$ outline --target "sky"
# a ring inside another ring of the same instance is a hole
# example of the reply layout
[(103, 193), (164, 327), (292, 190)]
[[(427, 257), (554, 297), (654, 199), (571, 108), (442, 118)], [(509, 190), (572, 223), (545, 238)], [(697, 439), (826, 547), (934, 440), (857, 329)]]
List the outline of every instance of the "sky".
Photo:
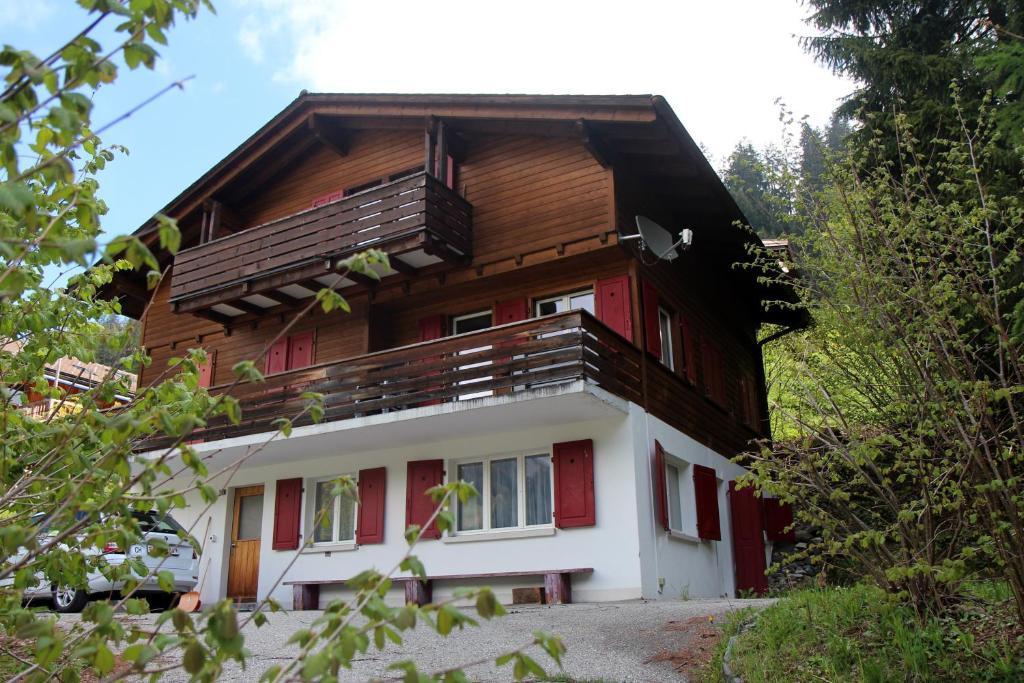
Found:
[[(125, 145), (131, 153), (114, 161), (100, 176), (101, 194), (110, 208), (103, 225), (110, 236), (133, 231), (306, 89), (315, 92), (635, 94), (662, 94), (717, 168), (740, 139), (762, 146), (782, 139), (778, 100), (814, 125), (824, 124), (839, 101), (853, 89), (853, 84), (830, 73), (802, 50), (797, 39), (813, 32), (803, 21), (809, 10), (798, 0), (630, 0), (626, 1), (520, 0), (514, 3), (485, 0), (213, 0), (217, 11), (175, 26), (155, 70), (123, 71), (115, 86), (95, 92), (94, 127), (110, 121), (168, 84), (193, 75), (183, 90), (172, 90), (104, 133), (103, 141)], [(0, 42), (46, 55), (82, 28), (89, 18), (72, 0), (1, 0)]]

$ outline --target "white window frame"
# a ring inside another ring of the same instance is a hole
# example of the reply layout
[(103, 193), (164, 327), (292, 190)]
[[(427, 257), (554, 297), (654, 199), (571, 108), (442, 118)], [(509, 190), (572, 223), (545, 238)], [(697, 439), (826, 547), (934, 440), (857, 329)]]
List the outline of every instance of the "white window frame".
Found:
[(658, 312), (659, 335), (661, 342), (661, 354), (660, 361), (670, 370), (674, 370), (674, 362), (672, 330), (672, 313), (659, 305)]
[[(566, 307), (565, 311), (573, 310), (570, 303), (572, 298), (588, 294), (594, 297), (594, 305), (596, 309), (596, 297), (594, 288), (587, 288), (559, 295), (534, 299), (533, 312), (534, 317), (541, 317), (539, 310), (542, 304), (551, 302), (562, 301)], [(591, 311), (592, 315), (595, 312)]]
[[(451, 460), (447, 468), (449, 481), (458, 481), (458, 467), (462, 465), (482, 463), (483, 477), (483, 489), (475, 500), (479, 501), (482, 507), (481, 528), (474, 530), (458, 530), (458, 510), (455, 511), (456, 527), (449, 531), (448, 535), (454, 538), (464, 537), (504, 535), (525, 532), (554, 530), (554, 509), (555, 501), (554, 478), (554, 464), (550, 450), (534, 449)], [(497, 460), (517, 459), (517, 526), (491, 528), (490, 463)], [(541, 456), (548, 458), (549, 468), (549, 486), (552, 517), (547, 523), (526, 525), (526, 457)]]
[[(490, 317), (490, 324), (487, 329), (494, 326), (493, 310), (486, 309), (452, 317), (452, 335), (459, 334), (456, 329), (460, 321), (486, 316)], [(468, 400), (476, 398), (488, 397), (493, 395), (493, 389), (457, 395), (457, 400)], [(459, 387), (464, 386), (470, 387), (475, 383), (490, 381), (494, 376), (488, 376), (476, 379), (457, 382)], [(484, 361), (457, 367), (460, 370), (492, 365), (493, 361)], [(461, 351), (457, 355), (489, 350), (493, 347), (487, 345)]]
[(693, 464), (665, 451), (664, 458), (666, 489), (666, 505), (672, 505), (668, 494), (669, 488), (670, 468), (676, 468), (679, 494), (679, 504), (678, 511), (680, 522), (680, 528), (675, 528), (672, 524), (673, 513), (671, 509), (667, 510), (670, 528), (669, 533), (672, 537), (682, 540), (699, 542), (697, 526), (697, 518), (695, 484), (693, 478)]
[[(314, 551), (355, 549), (358, 532), (358, 517), (359, 507), (356, 502), (342, 495), (336, 496), (333, 500), (334, 509), (333, 514), (332, 539), (327, 541), (315, 541), (317, 507), (316, 502), (316, 495), (319, 484), (333, 481), (345, 476), (352, 477), (358, 483), (358, 476), (353, 473), (346, 473), (307, 479), (305, 483), (305, 489), (307, 493), (306, 516), (306, 533), (309, 540), (308, 549)], [(337, 535), (340, 528), (340, 507), (343, 501), (350, 503), (353, 507), (353, 533), (351, 539), (338, 539)]]

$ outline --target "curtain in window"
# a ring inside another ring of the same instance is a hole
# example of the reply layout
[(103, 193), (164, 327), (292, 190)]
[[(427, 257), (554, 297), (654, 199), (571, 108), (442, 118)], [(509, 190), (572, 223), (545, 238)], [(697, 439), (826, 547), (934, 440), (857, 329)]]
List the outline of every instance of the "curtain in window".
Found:
[(483, 479), (483, 463), (470, 463), (458, 466), (458, 478), (472, 484), (477, 490), (479, 495), (468, 500), (464, 503), (459, 501), (458, 508), (458, 530), (462, 531), (482, 529), (483, 498), (484, 494)]
[(518, 527), (517, 473), (517, 460), (514, 458), (490, 461), (491, 524), (492, 528)]
[(552, 522), (551, 495), (551, 478), (550, 473), (551, 465), (550, 456), (545, 454), (525, 457), (526, 498), (526, 525), (548, 524)]
[(314, 531), (314, 542), (329, 542), (333, 540), (333, 526), (334, 522), (332, 493), (333, 481), (323, 481), (316, 484), (314, 522), (316, 523)]
[(678, 468), (673, 465), (666, 465), (666, 480), (668, 492), (669, 517), (670, 521), (669, 525), (672, 530), (682, 530), (681, 507), (680, 477)]
[(349, 541), (354, 539), (355, 527), (355, 502), (350, 498), (343, 496), (339, 496), (337, 504), (340, 506), (339, 523), (339, 527), (337, 540), (344, 541)]

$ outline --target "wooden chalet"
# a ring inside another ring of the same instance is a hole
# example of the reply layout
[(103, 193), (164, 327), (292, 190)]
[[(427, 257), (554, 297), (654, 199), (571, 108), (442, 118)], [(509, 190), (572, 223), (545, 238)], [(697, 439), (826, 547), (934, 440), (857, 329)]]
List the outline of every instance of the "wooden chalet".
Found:
[[(792, 299), (792, 292), (761, 286), (751, 270), (734, 267), (757, 241), (717, 176), (663, 98), (656, 96), (385, 95), (304, 94), (163, 208), (183, 229), (183, 247), (177, 255), (159, 254), (166, 274), (156, 291), (124, 274), (109, 288), (126, 313), (142, 319), (144, 344), (154, 361), (139, 377), (140, 392), (164, 373), (171, 358), (199, 346), (211, 357), (201, 381), (213, 393), (225, 391), (240, 360), (260, 358), (268, 379), (232, 388), (244, 408), (240, 426), (215, 420), (194, 435), (196, 449), (214, 464), (232, 462), (266, 435), (277, 417), (298, 417), (293, 435), (260, 450), (222, 484), (229, 495), (199, 524), (212, 526), (204, 599), (263, 597), (294, 552), (303, 554), (277, 592), (294, 590), (297, 607), (310, 607), (368, 565), (381, 565), (404, 544), (402, 529), (431, 512), (422, 490), (451, 477), (472, 480), (483, 493), (479, 501), (457, 509), (458, 529), (422, 546), (432, 582), (404, 582), (408, 599), (424, 600), (460, 581), (487, 580), (504, 590), (543, 579), (548, 600), (720, 595), (763, 587), (765, 543), (785, 532), (785, 512), (766, 521), (749, 489), (729, 493), (742, 469), (729, 459), (769, 433), (758, 328), (765, 323), (796, 327), (805, 321), (789, 309), (762, 305), (765, 300)], [(672, 262), (656, 260), (630, 236), (640, 213), (673, 230), (692, 229), (694, 246)], [(281, 328), (325, 286), (339, 290), (352, 307), (348, 314), (315, 310), (273, 345)], [(345, 258), (371, 247), (388, 253), (390, 265), (375, 278), (345, 270)], [(323, 482), (343, 474), (357, 476), (361, 494), (358, 507), (326, 499)], [(305, 390), (325, 394), (325, 421), (316, 425), (301, 414)], [(137, 231), (157, 251), (155, 223)], [(327, 513), (329, 530), (311, 522)]]

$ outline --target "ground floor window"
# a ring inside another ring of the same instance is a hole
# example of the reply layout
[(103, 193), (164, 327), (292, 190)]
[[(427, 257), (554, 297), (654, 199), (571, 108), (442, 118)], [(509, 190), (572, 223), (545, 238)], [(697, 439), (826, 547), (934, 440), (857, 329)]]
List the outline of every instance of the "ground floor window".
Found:
[(337, 477), (314, 482), (315, 496), (313, 515), (313, 543), (336, 543), (353, 541), (355, 537), (355, 501), (344, 495), (332, 495)]
[(694, 487), (692, 481), (692, 468), (691, 464), (666, 453), (665, 472), (666, 496), (667, 500), (669, 528), (673, 531), (689, 534), (696, 534), (696, 511), (694, 499)]
[(552, 470), (550, 453), (492, 457), (457, 463), (455, 470), (457, 478), (472, 483), (481, 495), (458, 505), (457, 516), (457, 528), (459, 532), (529, 527), (552, 524)]

